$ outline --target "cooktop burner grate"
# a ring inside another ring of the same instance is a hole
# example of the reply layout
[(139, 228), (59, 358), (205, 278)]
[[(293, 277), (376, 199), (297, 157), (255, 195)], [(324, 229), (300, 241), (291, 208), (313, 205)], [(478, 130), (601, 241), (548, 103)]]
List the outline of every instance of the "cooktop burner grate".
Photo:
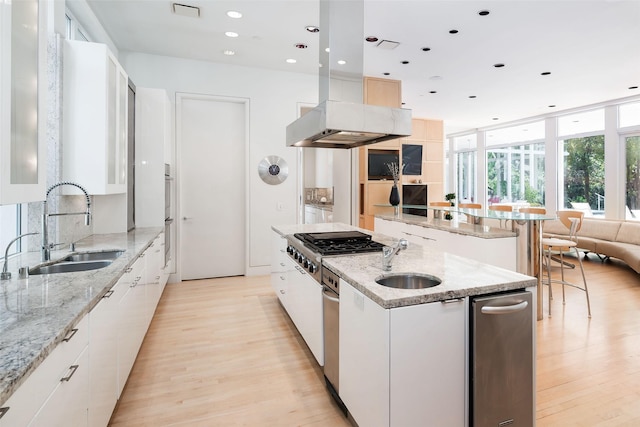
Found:
[(371, 240), (371, 236), (367, 234), (355, 231), (348, 232), (307, 233), (297, 233), (294, 236), (303, 242), (305, 246), (321, 255), (337, 255), (363, 253), (381, 251), (383, 244)]

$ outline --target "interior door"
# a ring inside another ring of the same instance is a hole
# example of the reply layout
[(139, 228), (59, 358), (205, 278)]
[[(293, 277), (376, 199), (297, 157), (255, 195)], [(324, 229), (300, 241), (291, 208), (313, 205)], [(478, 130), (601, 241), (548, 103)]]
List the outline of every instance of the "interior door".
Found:
[(245, 161), (247, 100), (188, 94), (178, 94), (176, 105), (176, 124), (179, 159), (179, 188), (180, 192), (179, 219), (181, 279), (186, 280), (241, 275), (245, 274)]

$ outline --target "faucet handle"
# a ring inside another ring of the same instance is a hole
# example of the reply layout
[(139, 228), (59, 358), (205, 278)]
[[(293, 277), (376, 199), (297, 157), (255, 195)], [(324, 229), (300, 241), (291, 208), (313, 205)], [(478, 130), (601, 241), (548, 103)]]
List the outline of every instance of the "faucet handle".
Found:
[(47, 245), (48, 249), (53, 249), (59, 246), (62, 246), (66, 244), (64, 243), (51, 243)]

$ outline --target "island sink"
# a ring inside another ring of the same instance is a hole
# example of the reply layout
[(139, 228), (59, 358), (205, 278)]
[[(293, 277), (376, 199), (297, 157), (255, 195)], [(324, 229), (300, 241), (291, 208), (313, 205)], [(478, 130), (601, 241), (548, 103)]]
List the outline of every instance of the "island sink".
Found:
[(434, 276), (424, 274), (404, 273), (399, 274), (391, 274), (378, 277), (375, 282), (383, 286), (400, 289), (421, 289), (433, 287), (439, 285), (442, 281), (438, 278)]

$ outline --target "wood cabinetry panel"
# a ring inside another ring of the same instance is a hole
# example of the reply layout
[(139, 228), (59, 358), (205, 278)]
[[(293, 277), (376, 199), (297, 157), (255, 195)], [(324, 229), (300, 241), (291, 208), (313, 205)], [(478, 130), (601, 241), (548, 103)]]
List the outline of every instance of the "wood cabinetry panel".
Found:
[(364, 104), (393, 107), (396, 108), (401, 108), (401, 82), (398, 80), (385, 79), (372, 77), (364, 77)]

